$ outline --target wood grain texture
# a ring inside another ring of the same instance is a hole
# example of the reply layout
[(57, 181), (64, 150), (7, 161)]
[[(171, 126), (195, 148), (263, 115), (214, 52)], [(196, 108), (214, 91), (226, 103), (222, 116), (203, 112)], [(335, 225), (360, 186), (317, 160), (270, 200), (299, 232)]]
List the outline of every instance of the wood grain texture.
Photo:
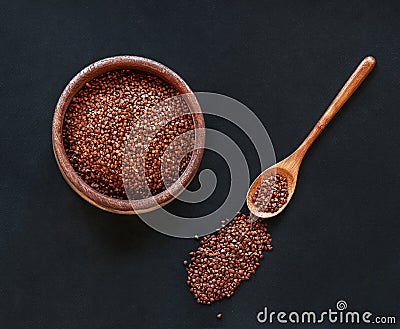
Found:
[[(252, 214), (261, 218), (268, 218), (276, 216), (284, 210), (291, 199), (295, 190), (299, 169), (305, 154), (314, 142), (336, 114), (358, 88), (375, 66), (376, 62), (375, 57), (369, 56), (362, 60), (362, 61), (341, 89), (320, 119), (305, 139), (295, 151), (283, 160), (271, 167), (267, 169), (259, 175), (251, 185), (246, 198), (248, 207)], [(287, 202), (277, 212), (271, 213), (262, 212), (255, 206), (252, 197), (264, 179), (268, 177), (279, 174), (288, 178), (288, 190), (289, 194)]]
[[(66, 181), (77, 194), (90, 203), (101, 209), (114, 213), (121, 214), (134, 214), (148, 212), (158, 208), (154, 206), (154, 200), (162, 206), (172, 201), (175, 197), (167, 191), (157, 194), (152, 200), (146, 199), (132, 201), (115, 199), (100, 193), (91, 187), (79, 177), (70, 163), (65, 151), (62, 136), (62, 132), (64, 117), (66, 111), (73, 97), (87, 82), (100, 75), (106, 72), (115, 70), (128, 69), (143, 71), (150, 73), (162, 79), (173, 86), (180, 94), (192, 94), (192, 91), (182, 78), (170, 69), (163, 65), (147, 58), (132, 56), (117, 56), (101, 60), (94, 63), (85, 68), (72, 79), (65, 88), (60, 97), (56, 106), (52, 126), (52, 141), (54, 154), (61, 173)], [(195, 147), (190, 161), (186, 169), (180, 178), (181, 184), (186, 187), (196, 174), (202, 158), (205, 139), (204, 131), (201, 130), (196, 136)], [(204, 120), (200, 107), (194, 95), (190, 95), (187, 99), (189, 109), (192, 111), (195, 127), (200, 129), (205, 127)], [(177, 195), (175, 190), (173, 195)]]

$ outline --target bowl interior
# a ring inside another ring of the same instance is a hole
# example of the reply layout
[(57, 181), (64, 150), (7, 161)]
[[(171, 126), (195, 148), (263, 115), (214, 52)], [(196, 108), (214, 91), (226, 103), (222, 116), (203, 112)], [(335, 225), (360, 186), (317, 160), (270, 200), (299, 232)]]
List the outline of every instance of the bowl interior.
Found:
[[(72, 99), (87, 82), (107, 72), (116, 70), (129, 69), (150, 73), (160, 78), (175, 88), (179, 94), (192, 94), (185, 98), (191, 112), (194, 123), (196, 129), (196, 135), (195, 145), (190, 162), (180, 177), (181, 184), (186, 187), (194, 177), (198, 169), (202, 158), (205, 139), (203, 130), (197, 130), (198, 129), (204, 128), (204, 119), (199, 105), (195, 97), (189, 87), (178, 75), (168, 68), (161, 64), (146, 58), (131, 56), (118, 56), (101, 60), (90, 65), (77, 74), (65, 88), (57, 104), (53, 121), (52, 137), (55, 156), (62, 174), (71, 187), (84, 199), (102, 209), (117, 213), (130, 214), (146, 212), (156, 209), (159, 206), (154, 206), (154, 201), (159, 205), (164, 205), (176, 198), (167, 190), (160, 193), (151, 198), (130, 201), (113, 198), (99, 192), (87, 184), (75, 171), (70, 163), (64, 148), (62, 133), (65, 112), (66, 112)], [(180, 192), (171, 187), (175, 196)]]

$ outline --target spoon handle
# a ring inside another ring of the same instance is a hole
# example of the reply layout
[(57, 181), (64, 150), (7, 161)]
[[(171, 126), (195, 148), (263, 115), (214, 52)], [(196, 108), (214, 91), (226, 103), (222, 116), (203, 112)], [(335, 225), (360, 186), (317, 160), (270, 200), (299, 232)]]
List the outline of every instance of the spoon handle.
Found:
[(341, 108), (357, 89), (372, 70), (374, 68), (376, 61), (374, 57), (368, 56), (362, 60), (362, 61), (344, 85), (330, 105), (312, 130), (303, 142), (299, 147), (297, 151), (301, 154), (301, 158), (306, 153), (309, 148), (332, 119)]

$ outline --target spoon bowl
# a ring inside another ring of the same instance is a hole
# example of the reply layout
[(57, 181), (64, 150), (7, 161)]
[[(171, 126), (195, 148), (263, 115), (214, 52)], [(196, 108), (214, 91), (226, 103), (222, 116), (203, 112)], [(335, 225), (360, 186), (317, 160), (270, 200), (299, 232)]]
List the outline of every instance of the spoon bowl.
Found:
[[(294, 193), (297, 181), (298, 172), (300, 167), (301, 161), (296, 161), (296, 152), (291, 155), (273, 166), (270, 167), (261, 173), (254, 181), (250, 187), (246, 198), (248, 207), (251, 213), (255, 216), (261, 218), (268, 218), (273, 217), (277, 215), (283, 211), (291, 199)], [(263, 181), (269, 177), (278, 175), (277, 174), (281, 175), (287, 179), (288, 189), (288, 197), (286, 203), (281, 206), (276, 212), (265, 212), (261, 211), (255, 206), (252, 198), (255, 193)]]
[[(361, 84), (375, 66), (376, 60), (371, 56), (367, 56), (362, 61), (344, 85), (310, 133), (297, 149), (293, 153), (283, 160), (262, 172), (255, 180), (250, 187), (246, 198), (247, 204), (253, 218), (268, 218), (276, 216), (284, 210), (290, 201), (294, 193), (297, 182), (298, 172), (304, 156), (309, 148), (332, 119)], [(287, 179), (288, 189), (288, 197), (285, 203), (275, 212), (266, 212), (258, 208), (253, 201), (253, 197), (255, 193), (259, 188), (263, 180), (278, 174)]]

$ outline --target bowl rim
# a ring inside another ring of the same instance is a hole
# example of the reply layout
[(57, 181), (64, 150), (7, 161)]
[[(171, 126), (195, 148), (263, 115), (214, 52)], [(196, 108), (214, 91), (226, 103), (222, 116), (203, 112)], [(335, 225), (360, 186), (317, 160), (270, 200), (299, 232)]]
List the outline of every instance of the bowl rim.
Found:
[[(85, 200), (101, 209), (111, 212), (121, 214), (137, 214), (151, 211), (165, 205), (175, 199), (178, 194), (175, 190), (173, 195), (166, 190), (152, 197), (139, 200), (123, 200), (110, 197), (99, 192), (87, 184), (78, 174), (73, 168), (68, 158), (64, 148), (62, 133), (64, 118), (66, 112), (72, 99), (87, 82), (100, 75), (106, 72), (124, 69), (129, 69), (151, 73), (176, 88), (179, 94), (192, 94), (188, 98), (191, 103), (189, 109), (191, 110), (197, 134), (195, 145), (190, 162), (180, 178), (181, 184), (185, 187), (189, 184), (194, 177), (200, 165), (204, 149), (205, 141), (204, 126), (205, 128), (204, 118), (199, 104), (191, 89), (181, 77), (169, 68), (162, 64), (151, 59), (143, 57), (128, 55), (122, 55), (105, 58), (97, 61), (89, 65), (76, 74), (64, 89), (59, 98), (55, 108), (52, 125), (52, 145), (57, 164), (63, 177), (73, 190)], [(157, 203), (156, 207), (154, 204), (154, 199)]]

